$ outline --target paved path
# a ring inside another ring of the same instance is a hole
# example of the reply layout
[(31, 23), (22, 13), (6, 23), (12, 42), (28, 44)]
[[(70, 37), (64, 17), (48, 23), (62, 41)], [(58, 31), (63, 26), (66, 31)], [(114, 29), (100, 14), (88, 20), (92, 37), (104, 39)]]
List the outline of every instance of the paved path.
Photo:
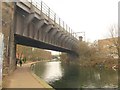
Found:
[(29, 64), (25, 64), (21, 67), (18, 66), (16, 70), (8, 77), (9, 81), (9, 85), (5, 88), (45, 88), (38, 82), (39, 81), (35, 79), (32, 75), (30, 71), (30, 68), (29, 68), (31, 64), (32, 63), (27, 63)]

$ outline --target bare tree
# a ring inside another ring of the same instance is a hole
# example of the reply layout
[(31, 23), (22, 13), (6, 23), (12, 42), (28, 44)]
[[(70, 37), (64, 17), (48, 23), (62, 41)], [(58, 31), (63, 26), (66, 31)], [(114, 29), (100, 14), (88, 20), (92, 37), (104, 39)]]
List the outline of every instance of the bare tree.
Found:
[(120, 60), (120, 39), (119, 41), (120, 38), (118, 36), (118, 32), (120, 29), (120, 27), (119, 29), (117, 25), (112, 25), (109, 30), (110, 30), (110, 38), (111, 36), (110, 43), (111, 41), (113, 45), (109, 47), (113, 47), (115, 49), (116, 53), (115, 53), (118, 57)]

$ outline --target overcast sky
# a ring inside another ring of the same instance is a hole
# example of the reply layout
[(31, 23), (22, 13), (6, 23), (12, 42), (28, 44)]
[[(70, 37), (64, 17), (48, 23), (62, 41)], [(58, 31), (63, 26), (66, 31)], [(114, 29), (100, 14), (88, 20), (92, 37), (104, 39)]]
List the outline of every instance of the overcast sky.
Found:
[[(118, 1), (120, 0), (43, 0), (53, 11), (57, 13), (62, 20), (64, 21), (72, 28), (74, 32), (85, 32), (87, 42), (88, 41), (93, 41), (97, 39), (106, 38), (108, 35), (110, 26), (118, 23)], [(82, 34), (77, 34), (80, 35), (84, 35)]]

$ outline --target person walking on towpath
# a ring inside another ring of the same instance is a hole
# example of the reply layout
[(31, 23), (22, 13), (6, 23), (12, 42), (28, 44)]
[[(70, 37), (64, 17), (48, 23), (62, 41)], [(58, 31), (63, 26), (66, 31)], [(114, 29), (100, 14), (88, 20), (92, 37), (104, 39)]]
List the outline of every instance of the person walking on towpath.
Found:
[(22, 65), (22, 59), (20, 59), (20, 63), (19, 61), (20, 64), (20, 68)]

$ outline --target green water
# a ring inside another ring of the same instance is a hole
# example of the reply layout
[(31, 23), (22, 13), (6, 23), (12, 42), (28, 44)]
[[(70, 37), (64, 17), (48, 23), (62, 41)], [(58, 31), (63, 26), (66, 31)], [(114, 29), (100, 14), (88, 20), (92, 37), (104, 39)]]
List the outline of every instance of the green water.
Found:
[(33, 70), (36, 75), (43, 79), (48, 83), (55, 88), (116, 88), (118, 83), (118, 76), (117, 71), (111, 69), (97, 68), (84, 67), (84, 68), (77, 65), (64, 65), (60, 63), (62, 62), (40, 62), (42, 63), (37, 63), (35, 66), (34, 70)]

